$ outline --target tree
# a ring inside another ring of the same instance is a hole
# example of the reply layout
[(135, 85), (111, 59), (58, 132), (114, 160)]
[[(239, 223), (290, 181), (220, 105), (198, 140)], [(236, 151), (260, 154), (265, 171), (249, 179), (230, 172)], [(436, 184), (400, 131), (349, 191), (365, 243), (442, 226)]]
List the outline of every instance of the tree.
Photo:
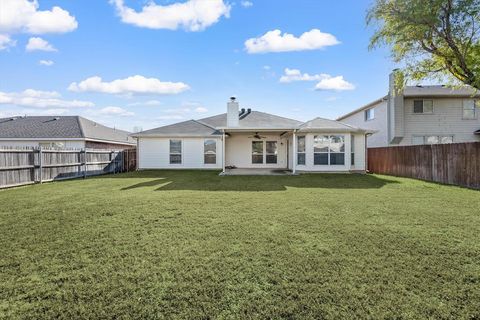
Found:
[(480, 90), (480, 0), (375, 0), (374, 4), (367, 14), (367, 24), (378, 26), (371, 39), (370, 48), (374, 48), (385, 44), (391, 47), (392, 57), (395, 62), (404, 64), (401, 75), (406, 79), (420, 80), (427, 78), (458, 80), (462, 84), (468, 85)]

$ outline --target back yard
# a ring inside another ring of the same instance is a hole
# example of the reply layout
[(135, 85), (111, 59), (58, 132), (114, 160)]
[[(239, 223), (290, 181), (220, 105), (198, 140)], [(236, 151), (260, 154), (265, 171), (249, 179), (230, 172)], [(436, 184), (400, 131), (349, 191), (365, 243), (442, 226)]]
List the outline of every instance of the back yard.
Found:
[(44, 184), (0, 191), (0, 318), (18, 317), (31, 318), (260, 318), (480, 318), (480, 192), (407, 179), (369, 175), (318, 175), (254, 177), (219, 177), (216, 172), (186, 171), (146, 171), (142, 172)]

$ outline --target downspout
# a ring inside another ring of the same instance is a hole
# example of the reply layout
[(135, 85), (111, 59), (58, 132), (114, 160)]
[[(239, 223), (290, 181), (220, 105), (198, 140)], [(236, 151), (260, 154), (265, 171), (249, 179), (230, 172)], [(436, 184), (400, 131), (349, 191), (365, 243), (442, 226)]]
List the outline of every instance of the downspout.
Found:
[(292, 162), (292, 169), (293, 174), (296, 174), (296, 170), (297, 154), (297, 148), (296, 133), (296, 129), (293, 130), (293, 136), (292, 134), (293, 139), (292, 143), (293, 147)]

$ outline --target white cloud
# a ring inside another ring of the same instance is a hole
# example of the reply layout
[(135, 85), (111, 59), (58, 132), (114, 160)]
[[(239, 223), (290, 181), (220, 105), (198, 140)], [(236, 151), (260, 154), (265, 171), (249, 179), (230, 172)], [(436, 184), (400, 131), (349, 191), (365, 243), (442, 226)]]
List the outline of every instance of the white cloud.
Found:
[(111, 82), (103, 82), (101, 77), (97, 76), (91, 77), (84, 80), (77, 84), (76, 82), (72, 83), (68, 88), (68, 90), (78, 92), (97, 92), (113, 94), (157, 94), (161, 95), (174, 94), (178, 94), (190, 89), (188, 85), (182, 82), (163, 82), (155, 78), (146, 78), (140, 75), (136, 75), (123, 79), (118, 79)]
[(1, 0), (1, 9), (0, 32), (6, 34), (18, 33), (19, 32), (34, 34), (55, 33), (63, 33), (72, 31), (76, 29), (78, 25), (75, 17), (71, 16), (69, 12), (57, 6), (49, 10), (38, 10), (39, 5), (37, 0), (32, 1), (26, 0)]
[(190, 31), (200, 31), (218, 22), (222, 16), (229, 17), (231, 6), (223, 2), (223, 0), (189, 0), (185, 2), (178, 2), (168, 5), (158, 5), (152, 1), (148, 1), (139, 13), (132, 8), (126, 7), (123, 0), (109, 0), (115, 7), (121, 19), (125, 23), (132, 24), (136, 26), (154, 29), (167, 29), (174, 30), (181, 28)]
[(56, 109), (25, 109), (5, 110), (1, 112), (0, 113), (0, 118), (12, 117), (17, 116), (25, 116), (23, 115), (32, 116), (34, 115), (39, 116), (50, 116), (61, 115), (67, 113), (68, 109), (63, 109), (60, 108)]
[(198, 107), (194, 109), (195, 112), (200, 113), (204, 113), (208, 112), (208, 109), (204, 107)]
[(301, 73), (301, 71), (297, 69), (291, 69), (287, 68), (284, 70), (285, 74), (278, 80), (282, 83), (288, 83), (298, 81), (318, 81), (315, 87), (316, 90), (333, 90), (340, 91), (351, 90), (356, 89), (354, 85), (344, 80), (343, 76), (338, 76), (334, 77), (328, 74), (319, 74), (311, 75), (307, 73)]
[(122, 108), (113, 106), (109, 106), (99, 110), (99, 114), (113, 116), (121, 116), (123, 117), (132, 116), (135, 114)]
[(10, 36), (6, 35), (0, 34), (0, 51), (3, 50), (7, 49), (16, 45), (16, 41), (11, 39)]
[(147, 100), (149, 101), (141, 102), (136, 102), (127, 104), (127, 106), (157, 106), (162, 104), (162, 102), (158, 100)]
[(0, 104), (4, 104), (35, 108), (76, 108), (93, 107), (94, 105), (92, 102), (76, 100), (63, 100), (58, 92), (52, 91), (43, 91), (28, 89), (21, 92), (0, 92)]
[(263, 68), (265, 70), (269, 70), (272, 68), (268, 65), (264, 65)]
[(332, 34), (324, 33), (317, 29), (313, 29), (304, 33), (299, 37), (297, 37), (292, 34), (284, 33), (282, 34), (281, 30), (276, 29), (276, 30), (269, 31), (259, 38), (252, 38), (245, 41), (245, 47), (248, 53), (254, 54), (257, 53), (278, 52), (297, 51), (321, 49), (327, 46), (335, 45), (341, 43)]
[(55, 48), (45, 40), (39, 37), (31, 37), (28, 42), (26, 46), (26, 51), (51, 51), (49, 52), (57, 51), (57, 49)]
[(51, 60), (40, 60), (39, 63), (41, 65), (47, 66), (51, 66), (55, 63)]
[(245, 8), (249, 8), (249, 7), (253, 6), (253, 3), (250, 1), (244, 0), (240, 2), (241, 6)]
[(337, 77), (333, 77), (322, 79), (315, 87), (316, 90), (335, 90), (339, 91), (350, 90), (356, 89), (354, 85), (344, 80), (343, 76), (335, 76)]
[(165, 115), (163, 116), (159, 116), (155, 119), (160, 120), (179, 120), (186, 119), (183, 116), (179, 115)]

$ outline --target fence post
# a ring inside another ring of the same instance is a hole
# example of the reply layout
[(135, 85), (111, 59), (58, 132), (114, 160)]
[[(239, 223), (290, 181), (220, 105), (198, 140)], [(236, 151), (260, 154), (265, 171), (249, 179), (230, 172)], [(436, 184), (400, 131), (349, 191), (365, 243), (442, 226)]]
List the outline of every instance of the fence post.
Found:
[(83, 156), (83, 178), (86, 179), (87, 175), (87, 150), (85, 149), (82, 150)]
[(111, 151), (110, 156), (110, 162), (112, 165), (113, 174), (115, 174), (115, 162), (114, 155), (114, 151)]
[(42, 160), (43, 156), (42, 147), (41, 145), (39, 148), (38, 156), (39, 166), (39, 181), (41, 185), (43, 181), (43, 162)]

